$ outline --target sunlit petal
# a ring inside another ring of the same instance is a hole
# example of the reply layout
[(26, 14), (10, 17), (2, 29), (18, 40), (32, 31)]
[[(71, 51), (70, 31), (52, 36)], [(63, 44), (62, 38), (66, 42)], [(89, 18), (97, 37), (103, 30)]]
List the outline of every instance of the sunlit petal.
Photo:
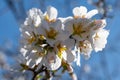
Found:
[(50, 5), (47, 9), (47, 14), (48, 16), (50, 21), (56, 19), (58, 14), (57, 9), (51, 6)]
[(87, 19), (88, 18), (90, 18), (97, 14), (98, 14), (98, 10), (95, 9), (90, 11), (86, 14)]

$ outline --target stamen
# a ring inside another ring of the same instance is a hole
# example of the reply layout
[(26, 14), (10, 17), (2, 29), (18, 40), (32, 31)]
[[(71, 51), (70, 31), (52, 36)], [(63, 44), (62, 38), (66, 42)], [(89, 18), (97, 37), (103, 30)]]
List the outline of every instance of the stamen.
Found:
[(85, 32), (87, 32), (81, 28), (84, 26), (80, 23), (81, 24), (77, 25), (73, 24), (73, 32), (74, 30), (73, 35), (80, 35), (78, 36), (82, 37), (81, 34)]
[(51, 22), (55, 22), (57, 20), (55, 19), (50, 20), (48, 15), (46, 13), (45, 19), (46, 21)]
[(57, 49), (58, 47), (58, 54), (57, 54), (60, 59), (62, 59), (62, 52), (66, 50), (66, 47), (65, 46), (61, 46), (61, 44), (58, 44)]
[(32, 44), (35, 40), (35, 39), (36, 38), (32, 37), (26, 41), (28, 41), (28, 44)]
[(55, 39), (58, 33), (54, 28), (50, 27), (50, 30), (45, 30), (46, 32), (47, 37), (51, 39)]
[(66, 47), (61, 45), (62, 44), (58, 44), (58, 46), (57, 47), (60, 52), (67, 50), (66, 49)]
[(97, 40), (99, 38), (98, 33), (96, 33), (94, 39)]

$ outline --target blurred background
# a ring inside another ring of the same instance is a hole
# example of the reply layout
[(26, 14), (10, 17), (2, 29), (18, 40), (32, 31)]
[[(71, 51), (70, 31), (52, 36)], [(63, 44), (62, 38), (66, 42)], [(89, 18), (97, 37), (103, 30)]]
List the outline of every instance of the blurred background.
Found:
[[(81, 56), (81, 66), (79, 67), (75, 64), (73, 64), (74, 72), (77, 74), (78, 80), (120, 80), (120, 0), (0, 0), (0, 80), (30, 80), (30, 72), (23, 73), (19, 72), (19, 63), (18, 59), (20, 54), (19, 49), (20, 32), (19, 29), (20, 26), (24, 21), (27, 15), (26, 14), (28, 10), (34, 7), (39, 8), (44, 12), (45, 12), (47, 6), (51, 5), (58, 9), (58, 13), (59, 13), (58, 17), (62, 17), (73, 16), (72, 11), (73, 8), (78, 6), (78, 7), (82, 5), (85, 6), (90, 10), (97, 8), (99, 10), (99, 14), (92, 18), (102, 19), (105, 18), (107, 19), (107, 25), (106, 29), (110, 31), (110, 34), (108, 38), (108, 42), (105, 49), (103, 51), (96, 53), (93, 51), (90, 59), (86, 60), (85, 60), (83, 56)], [(65, 74), (58, 78), (54, 78), (54, 80), (71, 80), (71, 79), (67, 72)]]

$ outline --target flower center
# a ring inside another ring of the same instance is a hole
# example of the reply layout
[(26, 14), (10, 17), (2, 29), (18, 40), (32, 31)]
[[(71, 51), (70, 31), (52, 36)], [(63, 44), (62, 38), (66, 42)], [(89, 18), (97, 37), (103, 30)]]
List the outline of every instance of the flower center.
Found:
[(88, 49), (92, 48), (90, 46), (90, 42), (86, 41), (88, 42), (82, 41), (79, 42), (80, 51), (84, 53), (86, 56), (88, 52)]
[(81, 23), (77, 25), (73, 24), (73, 35), (79, 35), (81, 37), (83, 36), (81, 34), (87, 31), (83, 30), (83, 25)]
[(87, 48), (87, 45), (83, 43), (85, 42), (81, 41), (79, 43), (80, 48)]
[(62, 44), (58, 44), (58, 46), (57, 47), (60, 52), (67, 50), (66, 49), (66, 47), (61, 45)]
[(31, 44), (35, 41), (35, 37), (30, 37), (32, 38), (28, 39), (27, 38), (28, 44)]
[(46, 32), (47, 37), (51, 39), (55, 39), (55, 37), (56, 37), (58, 33), (54, 28), (50, 27), (50, 30), (45, 30)]
[(66, 47), (61, 45), (62, 44), (58, 44), (57, 46), (58, 50), (58, 56), (61, 60), (62, 58), (62, 52), (66, 50)]

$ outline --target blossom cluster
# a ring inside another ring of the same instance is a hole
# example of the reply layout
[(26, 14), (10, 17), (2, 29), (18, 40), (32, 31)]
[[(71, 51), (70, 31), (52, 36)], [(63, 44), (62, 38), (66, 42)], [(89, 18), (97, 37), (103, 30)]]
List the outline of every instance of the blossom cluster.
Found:
[(28, 12), (28, 16), (25, 21), (22, 25), (20, 29), (21, 33), (21, 48), (20, 50), (22, 54), (25, 58), (25, 64), (31, 68), (36, 66), (41, 67), (42, 65), (46, 66), (48, 70), (57, 70), (63, 63), (63, 61), (67, 62), (69, 64), (73, 63), (71, 62), (76, 62), (77, 65), (80, 65), (80, 55), (84, 55), (86, 57), (84, 58), (89, 58), (93, 50), (97, 52), (102, 50), (105, 46), (107, 42), (107, 38), (109, 34), (109, 31), (103, 28), (106, 26), (106, 20), (104, 19), (93, 19), (91, 18), (99, 12), (95, 9), (88, 12), (87, 13), (87, 8), (83, 6), (73, 8), (73, 16), (71, 16), (63, 18), (57, 18), (58, 13), (56, 8), (49, 6), (46, 11), (44, 14), (40, 9), (34, 8), (30, 9)]

